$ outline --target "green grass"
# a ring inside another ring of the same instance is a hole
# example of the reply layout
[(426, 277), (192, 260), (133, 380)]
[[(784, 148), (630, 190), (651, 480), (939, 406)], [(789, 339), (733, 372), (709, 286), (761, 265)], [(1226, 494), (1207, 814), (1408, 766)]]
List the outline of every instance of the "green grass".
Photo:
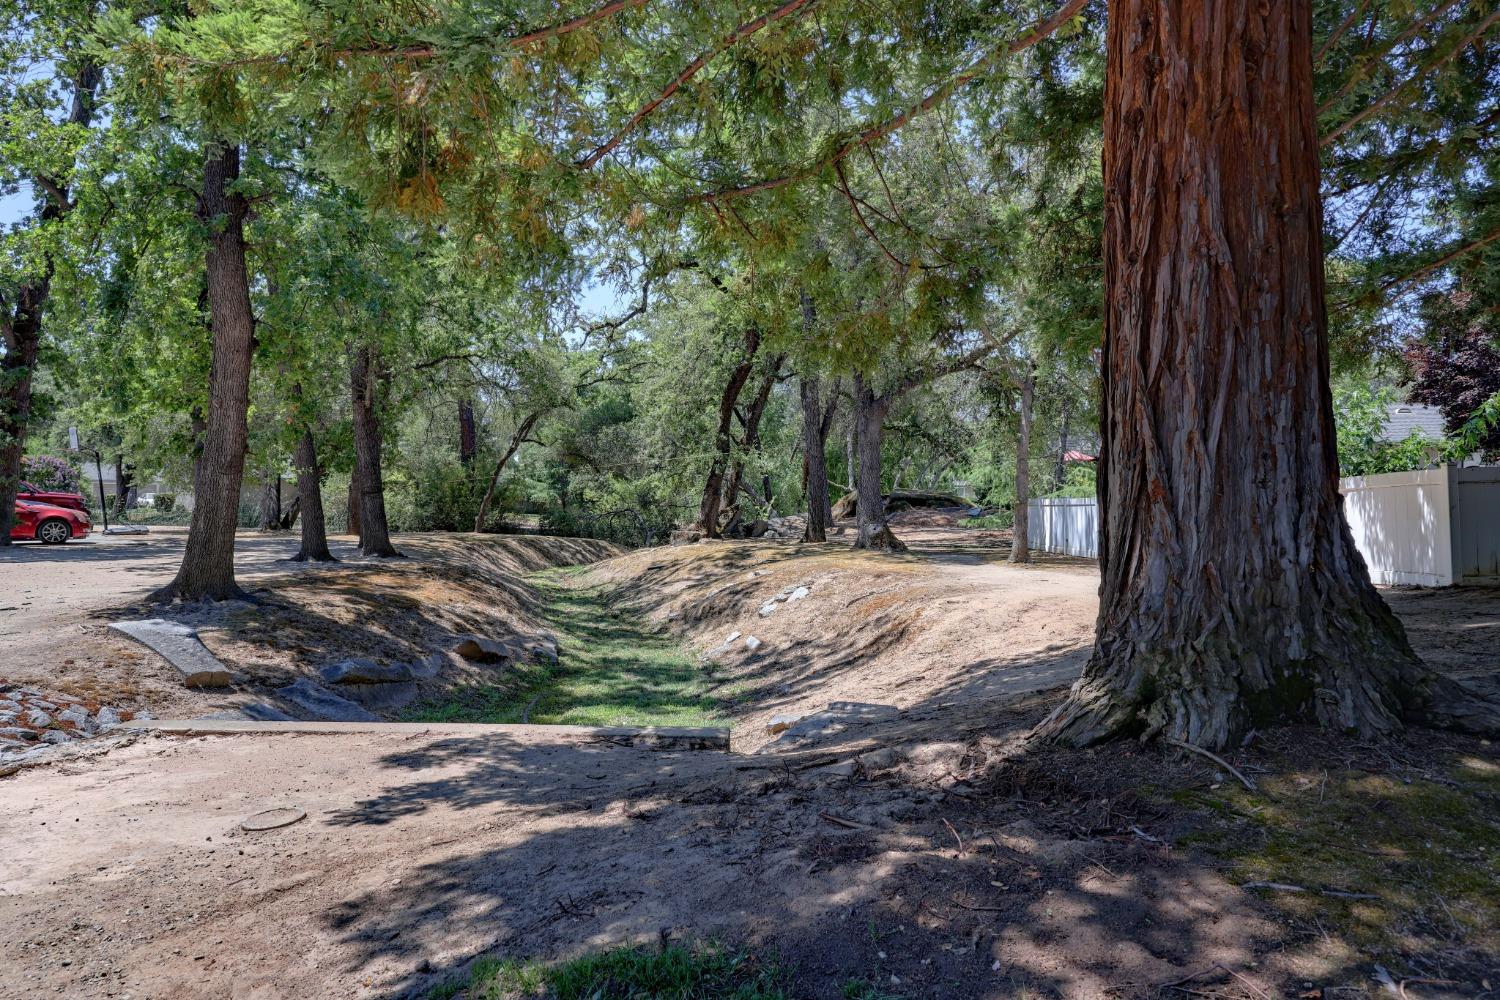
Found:
[(710, 694), (703, 666), (673, 638), (633, 616), (608, 607), (600, 589), (575, 585), (573, 571), (547, 570), (527, 578), (542, 598), (541, 618), (559, 639), (559, 664), (524, 664), (505, 671), (500, 684), (458, 691), (447, 701), (416, 706), (406, 717), (414, 721), (444, 722), (520, 723), (524, 718), (536, 724), (700, 726), (724, 724), (718, 700)]
[(781, 970), (744, 952), (731, 951), (712, 945), (673, 945), (662, 949), (620, 948), (553, 965), (488, 957), (475, 961), (466, 980), (453, 980), (431, 991), (430, 1000), (449, 1000), (461, 996), (467, 1000), (787, 1000)]
[[(1445, 769), (1403, 781), (1400, 776), (1359, 771), (1295, 772), (1262, 779), (1260, 796), (1227, 786), (1218, 792), (1190, 791), (1173, 797), (1180, 804), (1212, 817), (1207, 825), (1181, 842), (1195, 843), (1225, 859), (1235, 882), (1274, 882), (1303, 886), (1309, 893), (1266, 892), (1267, 900), (1283, 911), (1342, 934), (1358, 947), (1390, 956), (1419, 949), (1418, 937), (1454, 938), (1479, 951), (1500, 951), (1500, 794), (1500, 764), (1463, 755)], [(1352, 899), (1321, 894), (1322, 890), (1367, 894), (1370, 898)]]

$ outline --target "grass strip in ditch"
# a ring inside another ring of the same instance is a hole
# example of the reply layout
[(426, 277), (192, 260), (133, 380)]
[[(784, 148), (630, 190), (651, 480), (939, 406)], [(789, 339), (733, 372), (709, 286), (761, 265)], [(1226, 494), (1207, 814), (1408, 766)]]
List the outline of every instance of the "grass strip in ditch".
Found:
[(559, 663), (523, 663), (506, 667), (495, 683), (456, 690), (446, 700), (419, 704), (404, 715), (410, 721), (557, 724), (608, 726), (699, 726), (726, 725), (719, 702), (709, 693), (708, 679), (701, 664), (678, 640), (631, 613), (609, 606), (601, 588), (577, 585), (576, 572), (563, 569), (534, 573), (526, 580), (541, 598), (540, 617), (558, 639)]

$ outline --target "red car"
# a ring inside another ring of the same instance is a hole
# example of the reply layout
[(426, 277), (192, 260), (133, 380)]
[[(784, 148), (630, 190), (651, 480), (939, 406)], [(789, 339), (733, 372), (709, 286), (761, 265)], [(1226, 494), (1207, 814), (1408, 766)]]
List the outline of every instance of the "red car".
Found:
[(38, 540), (47, 544), (62, 544), (73, 538), (86, 538), (92, 528), (88, 515), (84, 512), (48, 504), (17, 499), (14, 509), (15, 516), (11, 534), (11, 540)]
[(17, 499), (37, 503), (61, 507), (77, 511), (87, 510), (82, 494), (70, 492), (42, 490), (23, 480), (17, 492)]

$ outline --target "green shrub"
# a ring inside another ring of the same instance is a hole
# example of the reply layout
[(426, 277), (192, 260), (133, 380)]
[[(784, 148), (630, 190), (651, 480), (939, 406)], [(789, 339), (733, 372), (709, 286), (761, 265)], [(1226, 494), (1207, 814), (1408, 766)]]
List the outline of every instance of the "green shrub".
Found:
[(177, 496), (172, 493), (157, 493), (153, 499), (153, 507), (157, 510), (163, 512), (172, 512), (176, 506)]

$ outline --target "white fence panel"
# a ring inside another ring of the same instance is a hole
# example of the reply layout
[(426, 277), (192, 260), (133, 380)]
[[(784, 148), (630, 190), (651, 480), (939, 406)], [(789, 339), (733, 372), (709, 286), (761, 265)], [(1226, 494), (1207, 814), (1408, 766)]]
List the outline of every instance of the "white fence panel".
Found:
[(1452, 549), (1450, 469), (1442, 468), (1341, 479), (1346, 519), (1373, 581), (1378, 584), (1404, 584), (1437, 587), (1454, 583)]
[(1099, 528), (1097, 500), (1091, 498), (1047, 498), (1029, 500), (1028, 505), (1028, 542), (1032, 548), (1041, 551), (1093, 558), (1098, 558)]
[(1452, 569), (1455, 583), (1500, 585), (1500, 467), (1487, 466), (1455, 469), (1453, 487), (1455, 495), (1454, 509)]
[[(1446, 466), (1434, 469), (1341, 479), (1345, 513), (1355, 542), (1375, 583), (1438, 587), (1456, 584), (1500, 585), (1500, 466), (1461, 468)], [(1099, 524), (1096, 500), (1088, 498), (1030, 500), (1028, 537), (1033, 550), (1097, 558)]]

